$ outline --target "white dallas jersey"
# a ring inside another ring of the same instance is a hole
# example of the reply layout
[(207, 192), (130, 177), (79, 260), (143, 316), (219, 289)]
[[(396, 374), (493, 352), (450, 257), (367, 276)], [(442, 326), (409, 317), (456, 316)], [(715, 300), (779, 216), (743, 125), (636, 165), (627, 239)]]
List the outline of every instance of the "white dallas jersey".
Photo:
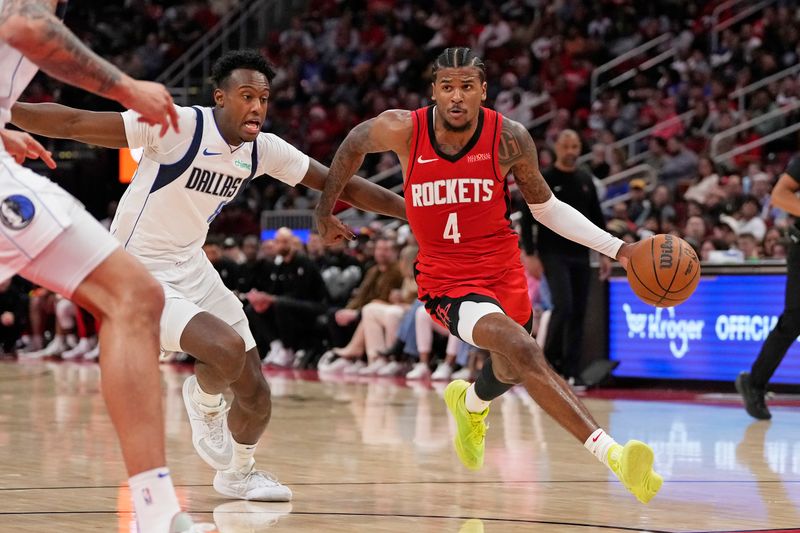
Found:
[(139, 121), (140, 114), (130, 111), (122, 113), (129, 147), (145, 149), (133, 179), (121, 200), (110, 230), (129, 252), (149, 266), (181, 263), (199, 253), (205, 241), (210, 223), (223, 207), (237, 196), (254, 177), (267, 174), (294, 187), (305, 177), (310, 158), (276, 135), (261, 133), (256, 140), (233, 148), (224, 140), (216, 124), (211, 108), (177, 106), (180, 134), (171, 129), (163, 138), (159, 136), (161, 126), (150, 126)]

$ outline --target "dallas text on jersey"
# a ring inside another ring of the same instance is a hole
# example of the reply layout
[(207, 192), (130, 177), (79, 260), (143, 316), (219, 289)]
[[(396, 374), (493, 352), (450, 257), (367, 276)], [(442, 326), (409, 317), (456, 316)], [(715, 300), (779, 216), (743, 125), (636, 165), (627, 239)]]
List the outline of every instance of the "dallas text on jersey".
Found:
[(185, 186), (186, 188), (217, 196), (228, 198), (234, 197), (243, 179), (194, 167), (193, 167), (189, 178)]

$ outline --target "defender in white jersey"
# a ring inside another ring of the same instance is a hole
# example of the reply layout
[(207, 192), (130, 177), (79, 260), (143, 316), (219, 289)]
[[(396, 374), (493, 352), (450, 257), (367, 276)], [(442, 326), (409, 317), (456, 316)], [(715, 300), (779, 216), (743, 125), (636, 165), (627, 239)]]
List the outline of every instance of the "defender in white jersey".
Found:
[[(291, 500), (291, 491), (269, 475), (254, 468), (255, 446), (266, 428), (271, 412), (270, 392), (260, 367), (260, 358), (240, 301), (223, 283), (202, 251), (210, 221), (255, 177), (266, 174), (293, 186), (300, 183), (321, 191), (329, 170), (276, 136), (259, 132), (266, 116), (273, 69), (257, 51), (231, 51), (216, 62), (213, 69), (215, 108), (177, 107), (180, 134), (170, 132), (160, 139), (152, 127), (141, 124), (136, 113), (94, 113), (52, 104), (18, 104), (13, 110), (13, 122), (26, 130), (51, 137), (68, 138), (110, 147), (144, 147), (144, 153), (133, 181), (122, 198), (111, 230), (128, 252), (133, 253), (164, 286), (166, 301), (161, 320), (161, 347), (167, 351), (185, 351), (197, 359), (195, 374), (184, 383), (184, 398), (193, 430), (193, 443), (200, 456), (217, 471), (213, 485), (218, 492), (230, 497), (271, 501)], [(342, 199), (364, 209), (404, 218), (403, 198), (356, 176), (350, 183)], [(229, 412), (221, 393), (230, 387), (235, 396)]]
[(52, 168), (54, 164), (49, 153), (26, 133), (6, 130), (11, 108), (39, 68), (61, 80), (116, 100), (140, 113), (143, 120), (167, 130), (171, 118), (176, 119), (171, 98), (163, 85), (133, 80), (91, 52), (52, 13), (57, 4), (62, 13), (66, 3), (47, 0), (0, 0), (0, 191), (0, 277), (9, 277), (17, 272), (34, 282), (61, 293), (92, 312), (103, 320), (102, 340), (104, 351), (101, 361), (104, 397), (119, 438), (130, 479), (129, 484), (140, 531), (160, 533), (197, 533), (214, 529), (212, 525), (194, 525), (180, 509), (165, 460), (156, 321), (163, 304), (163, 291), (146, 270), (119, 246), (81, 204), (55, 184), (20, 165), (26, 157), (40, 157)]

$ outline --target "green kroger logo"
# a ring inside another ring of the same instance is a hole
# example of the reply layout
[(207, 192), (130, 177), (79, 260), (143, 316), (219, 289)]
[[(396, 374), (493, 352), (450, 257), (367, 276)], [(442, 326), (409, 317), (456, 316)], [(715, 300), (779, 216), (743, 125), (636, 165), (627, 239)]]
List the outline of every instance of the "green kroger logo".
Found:
[(236, 167), (248, 170), (251, 170), (251, 164), (238, 160), (234, 160), (234, 164)]

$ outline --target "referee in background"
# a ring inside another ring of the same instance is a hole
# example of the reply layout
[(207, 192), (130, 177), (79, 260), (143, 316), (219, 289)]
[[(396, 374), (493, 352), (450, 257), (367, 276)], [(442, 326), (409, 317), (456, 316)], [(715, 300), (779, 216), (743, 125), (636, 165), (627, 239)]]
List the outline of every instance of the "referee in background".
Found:
[(800, 336), (800, 198), (796, 195), (800, 189), (800, 158), (795, 158), (780, 177), (771, 194), (772, 204), (797, 218), (788, 231), (791, 241), (787, 257), (787, 275), (785, 293), (785, 306), (776, 326), (766, 339), (756, 360), (753, 364), (750, 372), (741, 372), (735, 382), (737, 391), (742, 395), (747, 412), (754, 418), (764, 420), (770, 419), (771, 415), (765, 403), (766, 386), (794, 341)]
[[(527, 255), (537, 257), (541, 261), (548, 286), (551, 292), (553, 307), (543, 349), (550, 364), (573, 385), (582, 385), (579, 377), (584, 318), (588, 298), (591, 272), (589, 248), (564, 238), (544, 226), (538, 224), (527, 209), (522, 209), (521, 235), (524, 250)], [(556, 159), (553, 166), (541, 172), (556, 197), (581, 212), (598, 227), (605, 228), (605, 223), (592, 177), (589, 173), (577, 168), (577, 160), (581, 152), (581, 141), (574, 130), (564, 130), (558, 137), (555, 144)], [(606, 280), (611, 270), (610, 258), (600, 256), (600, 278)]]

